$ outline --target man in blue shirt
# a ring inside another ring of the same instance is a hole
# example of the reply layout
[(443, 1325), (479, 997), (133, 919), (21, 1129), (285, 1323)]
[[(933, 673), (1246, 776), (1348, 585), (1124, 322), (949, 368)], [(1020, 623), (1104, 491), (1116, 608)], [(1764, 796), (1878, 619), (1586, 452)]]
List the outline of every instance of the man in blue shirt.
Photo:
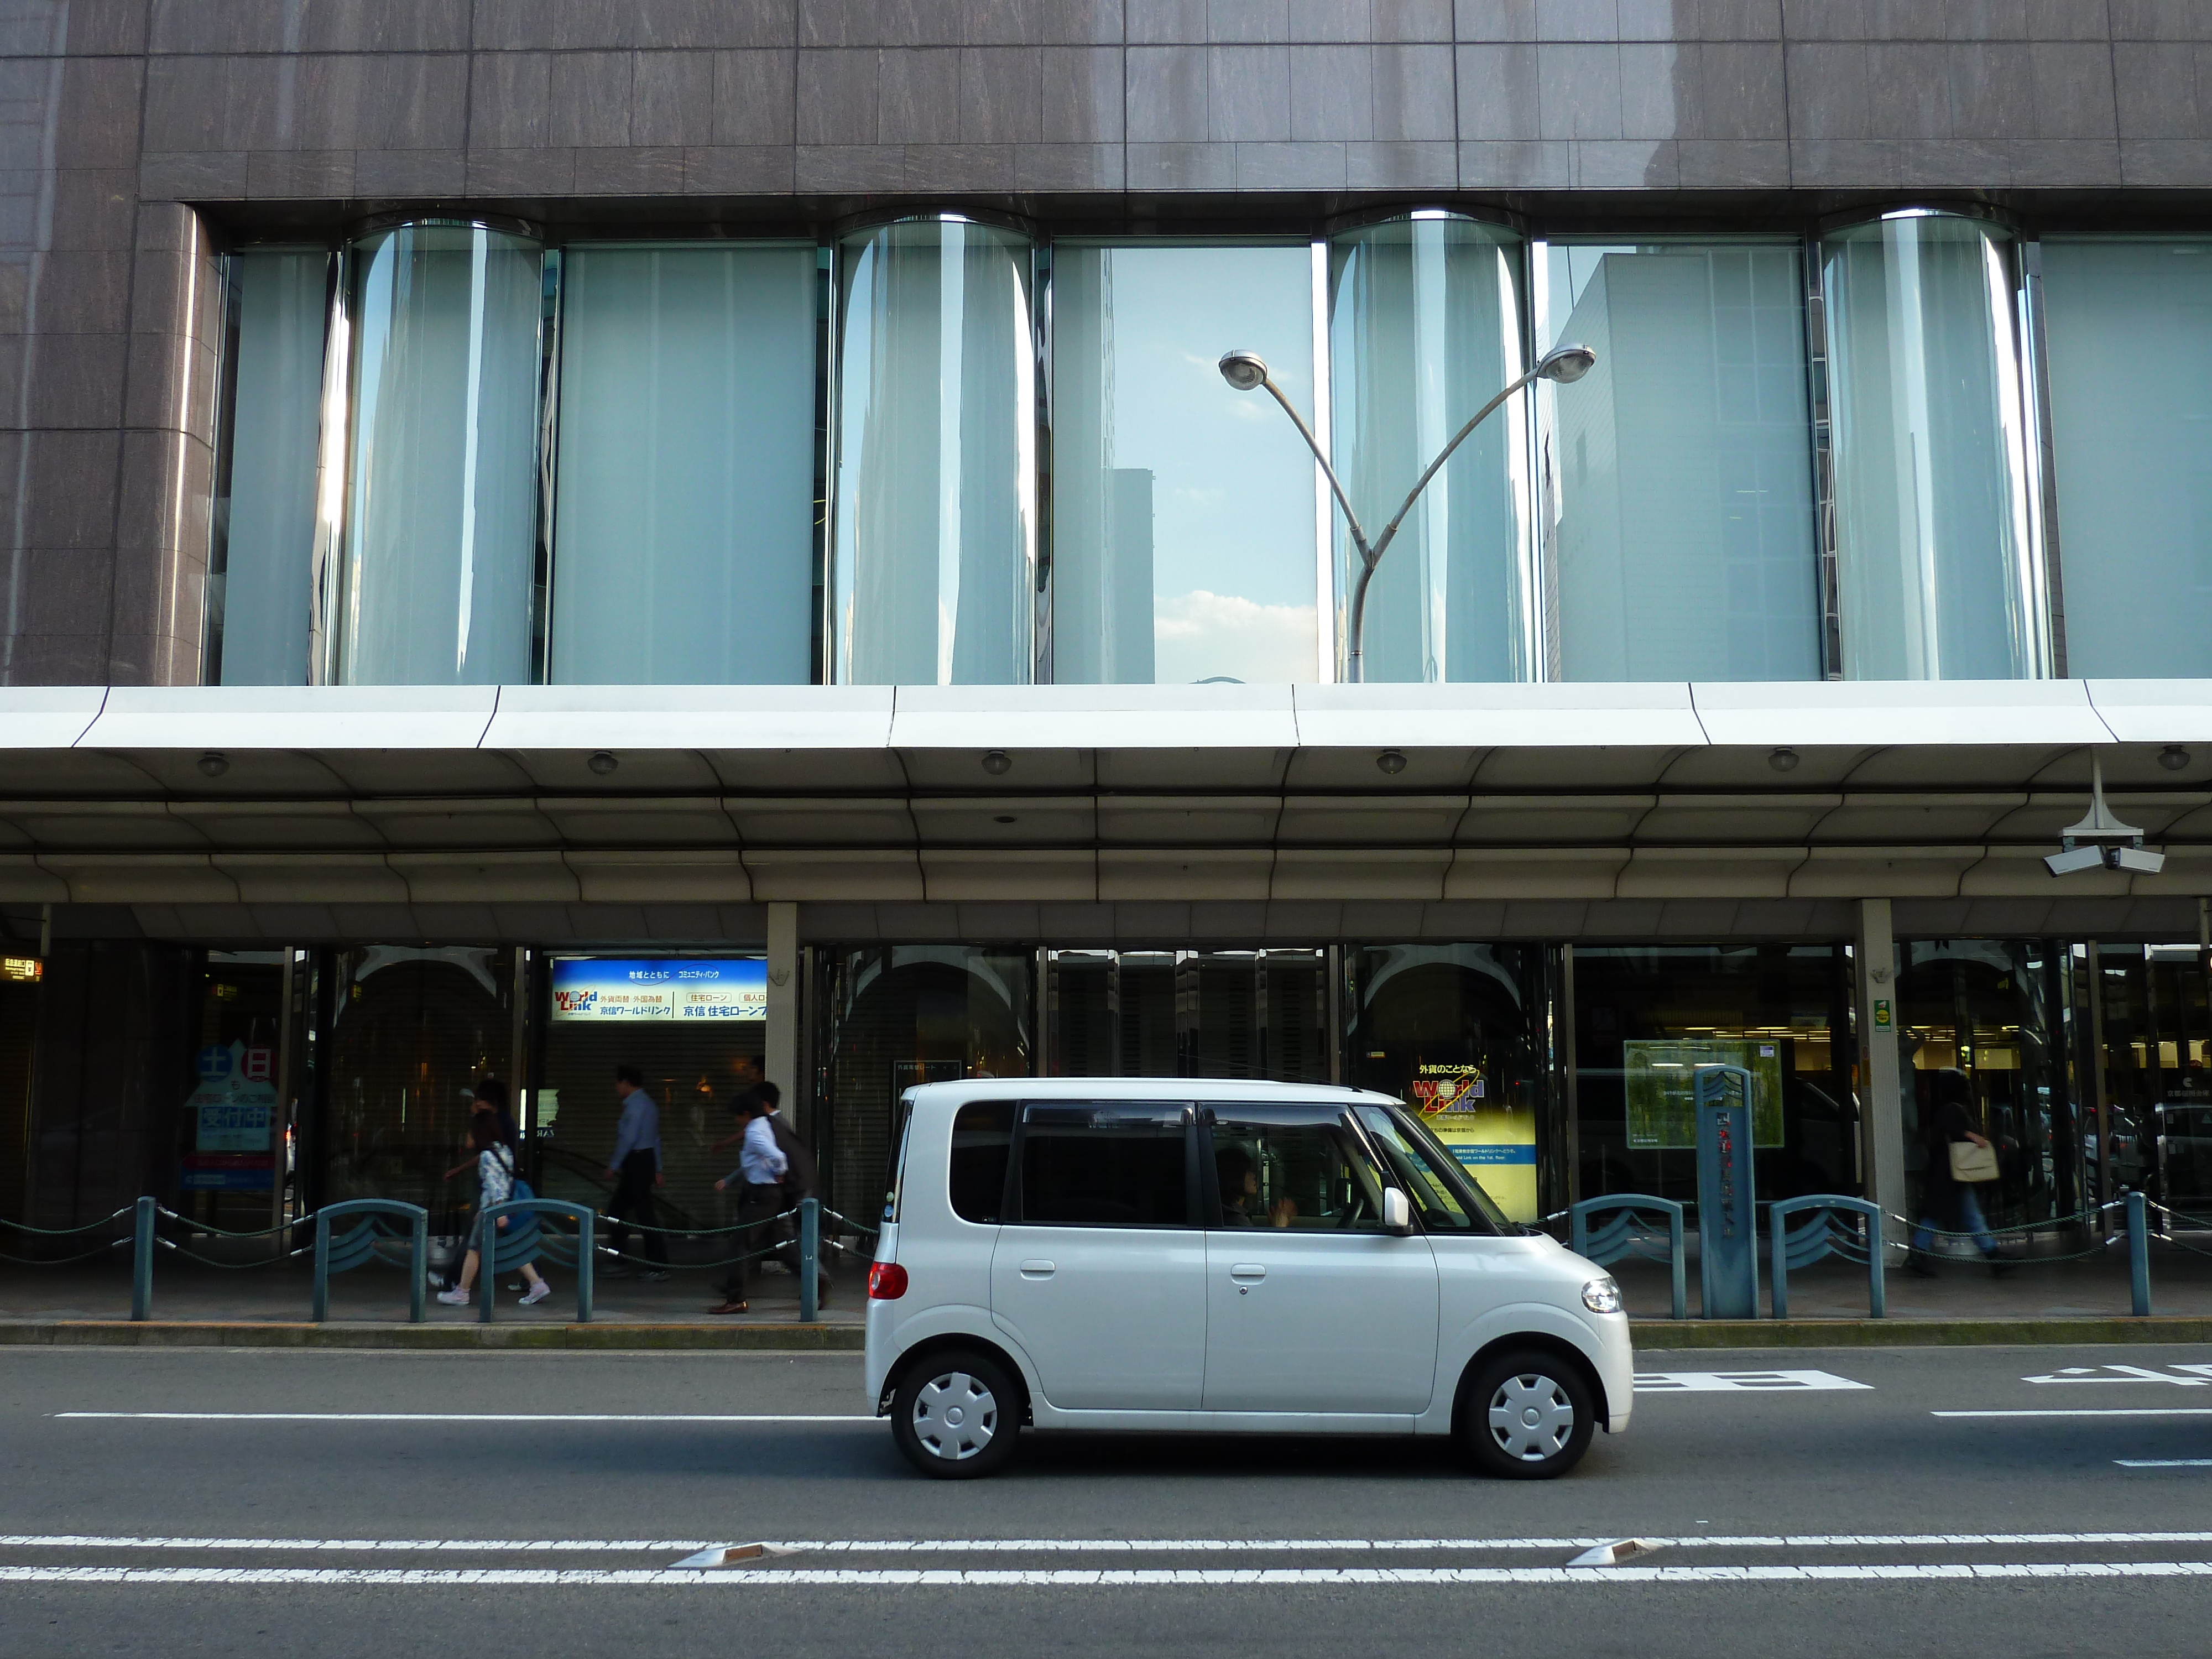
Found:
[[(606, 1172), (617, 1184), (607, 1207), (612, 1249), (619, 1255), (625, 1253), (630, 1229), (625, 1223), (647, 1229), (657, 1227), (653, 1193), (664, 1182), (657, 1104), (641, 1087), (641, 1073), (636, 1066), (626, 1064), (616, 1067), (616, 1091), (622, 1103), (616, 1146)], [(650, 1266), (636, 1276), (650, 1282), (669, 1278), (665, 1237), (655, 1230), (642, 1232), (644, 1251)]]
[(739, 1197), (739, 1257), (723, 1288), (723, 1301), (708, 1310), (714, 1315), (740, 1314), (748, 1310), (748, 1286), (753, 1268), (752, 1254), (769, 1245), (773, 1228), (767, 1224), (781, 1210), (788, 1159), (779, 1145), (767, 1113), (765, 1101), (750, 1093), (740, 1098), (735, 1111), (744, 1124), (738, 1169), (714, 1184), (718, 1192), (736, 1186)]

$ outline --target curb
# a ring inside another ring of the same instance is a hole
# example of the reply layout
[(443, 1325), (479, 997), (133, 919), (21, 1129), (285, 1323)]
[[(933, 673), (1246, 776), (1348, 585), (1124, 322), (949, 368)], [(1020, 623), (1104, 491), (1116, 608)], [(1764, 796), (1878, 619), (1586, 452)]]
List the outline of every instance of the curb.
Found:
[(0, 1346), (23, 1346), (129, 1347), (241, 1347), (434, 1351), (510, 1350), (591, 1352), (659, 1350), (859, 1352), (864, 1346), (864, 1328), (858, 1325), (647, 1325), (613, 1324), (313, 1323), (59, 1320), (0, 1322)]
[[(428, 1351), (704, 1351), (795, 1352), (860, 1352), (866, 1335), (860, 1325), (438, 1324), (86, 1321), (0, 1321), (0, 1346), (244, 1347)], [(2156, 1316), (1975, 1320), (1860, 1319), (1771, 1321), (1634, 1320), (1631, 1330), (1637, 1347), (1652, 1351), (2189, 1343), (2212, 1344), (2212, 1316)]]
[(2212, 1343), (2212, 1317), (2185, 1316), (2001, 1319), (1874, 1319), (1723, 1321), (1632, 1320), (1632, 1334), (1637, 1348), (1657, 1351), (1703, 1349), (1942, 1346)]

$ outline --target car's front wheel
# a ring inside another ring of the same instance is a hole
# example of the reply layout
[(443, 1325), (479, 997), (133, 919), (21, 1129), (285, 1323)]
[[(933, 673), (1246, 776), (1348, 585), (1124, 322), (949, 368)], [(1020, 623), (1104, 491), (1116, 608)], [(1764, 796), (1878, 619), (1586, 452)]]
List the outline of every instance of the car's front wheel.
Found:
[(893, 1434), (901, 1451), (920, 1472), (936, 1478), (966, 1479), (988, 1475), (1004, 1467), (1014, 1453), (1020, 1414), (1018, 1389), (1000, 1363), (978, 1352), (952, 1352), (940, 1354), (908, 1369), (894, 1392), (892, 1407)]
[(1460, 1432), (1474, 1462), (1486, 1474), (1510, 1479), (1548, 1479), (1566, 1474), (1583, 1458), (1596, 1425), (1593, 1394), (1577, 1369), (1539, 1349), (1506, 1352), (1483, 1363), (1474, 1376), (1467, 1396)]

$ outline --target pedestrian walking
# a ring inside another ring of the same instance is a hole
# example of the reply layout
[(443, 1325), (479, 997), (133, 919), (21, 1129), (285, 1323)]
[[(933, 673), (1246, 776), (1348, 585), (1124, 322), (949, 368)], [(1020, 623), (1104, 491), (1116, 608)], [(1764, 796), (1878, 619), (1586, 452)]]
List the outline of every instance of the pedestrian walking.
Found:
[[(1995, 1179), (1994, 1159), (1980, 1160), (1954, 1152), (1954, 1148), (1972, 1147), (1991, 1153), (1991, 1141), (1973, 1128), (1965, 1104), (1966, 1080), (1960, 1073), (1947, 1071), (1936, 1073), (1934, 1083), (1940, 1101), (1927, 1127), (1927, 1156), (1923, 1175), (1920, 1222), (1912, 1237), (1906, 1266), (1917, 1277), (1933, 1278), (1936, 1272), (1932, 1247), (1936, 1231), (1972, 1237), (1994, 1275), (2008, 1272), (2014, 1264), (2003, 1257), (1984, 1218), (1974, 1188), (1976, 1179)], [(1956, 1166), (1985, 1161), (1990, 1168), (1987, 1176), (1962, 1178)]]
[(709, 1153), (718, 1153), (741, 1142), (750, 1114), (746, 1109), (748, 1103), (759, 1101), (765, 1081), (761, 1058), (751, 1055), (739, 1055), (735, 1062), (736, 1088), (728, 1104), (734, 1127), (732, 1132), (708, 1147)]
[[(785, 1155), (787, 1167), (781, 1185), (781, 1211), (794, 1211), (804, 1198), (818, 1198), (818, 1169), (813, 1152), (781, 1114), (781, 1089), (772, 1081), (762, 1081), (756, 1088), (778, 1147)], [(778, 1224), (785, 1243), (776, 1255), (796, 1279), (803, 1271), (797, 1217), (792, 1217)], [(832, 1282), (824, 1261), (817, 1261), (817, 1307), (827, 1307)]]
[[(496, 1263), (496, 1240), (486, 1237), (485, 1211), (508, 1200), (514, 1191), (516, 1171), (513, 1151), (500, 1141), (496, 1121), (490, 1113), (478, 1114), (471, 1126), (471, 1140), (477, 1151), (480, 1188), (477, 1212), (470, 1237), (470, 1243), (457, 1285), (438, 1293), (438, 1301), (453, 1305), (466, 1305), (479, 1270), (496, 1270), (483, 1267), (486, 1254)], [(523, 1262), (520, 1270), (529, 1288), (521, 1299), (523, 1305), (532, 1305), (550, 1296), (551, 1288), (531, 1262)], [(508, 1231), (514, 1217), (500, 1217), (493, 1232)]]
[[(626, 1064), (617, 1066), (615, 1089), (622, 1105), (615, 1148), (605, 1173), (617, 1183), (608, 1205), (611, 1247), (618, 1257), (623, 1254), (632, 1228), (657, 1229), (653, 1190), (664, 1184), (658, 1105), (643, 1089), (641, 1073), (636, 1066)], [(655, 1283), (668, 1279), (666, 1241), (656, 1229), (641, 1232), (647, 1267), (635, 1277)], [(611, 1270), (611, 1276), (621, 1276), (626, 1270), (617, 1267)]]
[(708, 1311), (714, 1315), (733, 1315), (747, 1312), (753, 1253), (765, 1246), (770, 1237), (772, 1219), (781, 1208), (788, 1161), (778, 1144), (763, 1102), (757, 1098), (745, 1101), (740, 1109), (744, 1119), (738, 1168), (714, 1184), (717, 1191), (737, 1190), (739, 1200), (739, 1257), (723, 1288), (723, 1300)]

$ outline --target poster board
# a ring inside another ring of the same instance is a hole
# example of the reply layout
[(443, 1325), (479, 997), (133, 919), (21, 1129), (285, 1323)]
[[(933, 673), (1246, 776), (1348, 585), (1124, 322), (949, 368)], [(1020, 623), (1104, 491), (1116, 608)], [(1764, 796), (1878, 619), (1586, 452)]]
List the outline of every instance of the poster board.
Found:
[(1421, 1064), (1411, 1085), (1408, 1097), (1429, 1127), (1488, 1196), (1514, 1221), (1531, 1224), (1538, 1218), (1534, 1113), (1490, 1098), (1490, 1082), (1479, 1065)]

